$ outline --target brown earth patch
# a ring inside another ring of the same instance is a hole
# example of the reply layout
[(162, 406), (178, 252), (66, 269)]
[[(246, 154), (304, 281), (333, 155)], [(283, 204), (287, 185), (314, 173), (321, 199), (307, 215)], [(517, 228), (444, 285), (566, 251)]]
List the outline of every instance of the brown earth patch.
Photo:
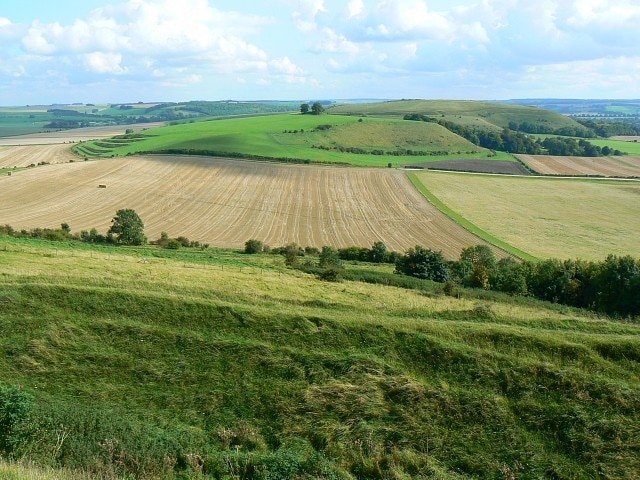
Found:
[(427, 162), (419, 164), (413, 164), (407, 167), (415, 167), (436, 170), (443, 170), (464, 172), (483, 173), (514, 175), (531, 175), (531, 172), (520, 163), (502, 160), (486, 160), (478, 159), (474, 160), (458, 159), (441, 161)]

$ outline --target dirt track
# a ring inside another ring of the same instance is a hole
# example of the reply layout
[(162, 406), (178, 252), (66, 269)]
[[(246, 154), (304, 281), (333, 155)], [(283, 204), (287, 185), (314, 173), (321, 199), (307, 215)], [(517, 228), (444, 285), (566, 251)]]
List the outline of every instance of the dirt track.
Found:
[[(67, 221), (75, 232), (95, 227), (105, 233), (117, 209), (134, 208), (146, 223), (146, 232), (150, 239), (158, 238), (162, 231), (222, 247), (242, 247), (247, 239), (255, 238), (274, 246), (295, 242), (304, 246), (369, 246), (380, 239), (391, 249), (402, 250), (419, 244), (443, 252), (450, 258), (457, 258), (462, 248), (481, 242), (437, 210), (412, 186), (404, 173), (398, 170), (300, 166), (193, 157), (147, 156), (41, 166), (0, 178), (0, 224), (11, 224), (14, 228), (55, 227)], [(97, 188), (102, 183), (108, 188)]]

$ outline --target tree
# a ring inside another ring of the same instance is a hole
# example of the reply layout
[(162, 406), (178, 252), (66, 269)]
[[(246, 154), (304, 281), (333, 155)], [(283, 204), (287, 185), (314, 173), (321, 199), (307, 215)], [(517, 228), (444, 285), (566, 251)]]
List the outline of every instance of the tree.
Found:
[(301, 114), (306, 114), (309, 112), (310, 108), (309, 104), (307, 103), (302, 103), (300, 107)]
[(486, 289), (490, 288), (490, 277), (496, 265), (496, 258), (491, 248), (486, 245), (477, 245), (463, 249), (460, 256), (460, 261), (467, 262), (471, 265), (471, 270), (470, 275), (463, 279), (463, 283), (468, 286), (482, 288)]
[(283, 254), (285, 257), (285, 265), (292, 267), (296, 267), (299, 262), (299, 258), (303, 251), (301, 253), (301, 248), (295, 243), (290, 243), (283, 248)]
[(499, 260), (490, 275), (489, 282), (491, 289), (515, 295), (526, 295), (528, 292), (528, 287), (526, 281), (526, 267), (512, 258), (508, 257)]
[(387, 247), (383, 242), (377, 241), (373, 245), (369, 253), (369, 260), (373, 263), (382, 263), (386, 261), (387, 257)]
[(259, 240), (253, 239), (251, 239), (245, 242), (245, 246), (244, 253), (249, 254), (257, 254), (262, 252), (264, 247), (263, 242)]
[(396, 261), (396, 272), (399, 273), (424, 279), (429, 279), (438, 282), (445, 282), (449, 279), (450, 271), (447, 263), (441, 251), (434, 251), (430, 249), (426, 249), (420, 246), (416, 246), (415, 248), (411, 248), (401, 257)]
[(327, 267), (340, 268), (341, 266), (341, 262), (338, 251), (334, 248), (330, 246), (323, 246), (321, 252), (319, 256), (319, 264), (320, 268), (329, 268)]
[(128, 245), (141, 245), (145, 244), (147, 239), (144, 234), (144, 226), (143, 222), (137, 213), (132, 209), (121, 209), (116, 212), (116, 216), (112, 220), (112, 224), (108, 232), (110, 234), (115, 235), (117, 243)]
[(311, 111), (313, 115), (319, 115), (324, 112), (324, 108), (319, 101), (315, 101), (311, 107)]

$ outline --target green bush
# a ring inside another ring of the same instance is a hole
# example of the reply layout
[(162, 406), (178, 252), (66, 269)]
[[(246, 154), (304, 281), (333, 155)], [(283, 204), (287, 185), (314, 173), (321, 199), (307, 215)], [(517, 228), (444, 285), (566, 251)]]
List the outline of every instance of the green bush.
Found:
[(253, 239), (251, 239), (245, 242), (245, 246), (244, 253), (249, 254), (257, 254), (262, 252), (264, 247), (263, 243), (259, 240)]
[(28, 427), (30, 420), (30, 416), (33, 406), (33, 397), (28, 393), (14, 386), (0, 383), (0, 452), (11, 456), (28, 438)]

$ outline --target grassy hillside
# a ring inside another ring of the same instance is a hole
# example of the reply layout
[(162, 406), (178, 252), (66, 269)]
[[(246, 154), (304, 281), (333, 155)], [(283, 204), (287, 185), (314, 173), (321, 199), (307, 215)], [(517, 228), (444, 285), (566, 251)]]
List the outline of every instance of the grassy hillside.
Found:
[[(33, 394), (35, 405), (24, 429), (7, 430), (15, 453), (45, 464), (109, 475), (154, 478), (203, 474), (209, 478), (633, 478), (640, 470), (640, 330), (636, 324), (614, 322), (556, 306), (505, 297), (485, 298), (463, 290), (461, 299), (443, 296), (439, 286), (425, 282), (420, 291), (350, 282), (332, 284), (283, 267), (280, 256), (249, 256), (221, 250), (185, 251), (78, 247), (0, 238), (0, 382), (20, 387), (16, 399)], [(350, 269), (390, 268), (349, 265)]]
[[(499, 131), (513, 123), (532, 125), (550, 132), (567, 127), (582, 128), (578, 123), (557, 113), (536, 108), (495, 103), (464, 101), (433, 101), (413, 100), (337, 106), (328, 109), (329, 115), (275, 115), (267, 117), (226, 119), (221, 121), (192, 123), (173, 126), (119, 138), (84, 143), (75, 147), (78, 153), (87, 157), (123, 155), (145, 152), (195, 153), (285, 159), (296, 161), (334, 162), (358, 165), (385, 166), (397, 156), (395, 164), (408, 164), (453, 157), (457, 159), (487, 157), (488, 151), (471, 143), (439, 124), (420, 122), (414, 125), (402, 119), (406, 114), (416, 113), (477, 129)], [(511, 156), (500, 152), (494, 159), (514, 160)]]
[(378, 116), (402, 118), (406, 113), (414, 113), (441, 118), (459, 124), (489, 129), (500, 129), (508, 126), (511, 121), (520, 123), (525, 122), (545, 125), (552, 129), (557, 129), (568, 126), (580, 126), (573, 120), (555, 112), (534, 107), (488, 102), (453, 100), (402, 100), (369, 104), (352, 104), (333, 107), (328, 111), (333, 114)]
[[(134, 154), (144, 152), (172, 151), (224, 155), (237, 154), (241, 155), (315, 162), (344, 163), (355, 165), (386, 166), (389, 161), (395, 164), (406, 164), (444, 158), (450, 155), (456, 158), (471, 158), (486, 157), (487, 151), (450, 132), (439, 125), (405, 121), (400, 119), (358, 118), (340, 115), (313, 115), (283, 114), (270, 116), (228, 119), (182, 124), (147, 130), (142, 134), (135, 134), (114, 139), (83, 143), (75, 147), (79, 154), (90, 157)], [(495, 158), (514, 160), (508, 154), (499, 154)]]

